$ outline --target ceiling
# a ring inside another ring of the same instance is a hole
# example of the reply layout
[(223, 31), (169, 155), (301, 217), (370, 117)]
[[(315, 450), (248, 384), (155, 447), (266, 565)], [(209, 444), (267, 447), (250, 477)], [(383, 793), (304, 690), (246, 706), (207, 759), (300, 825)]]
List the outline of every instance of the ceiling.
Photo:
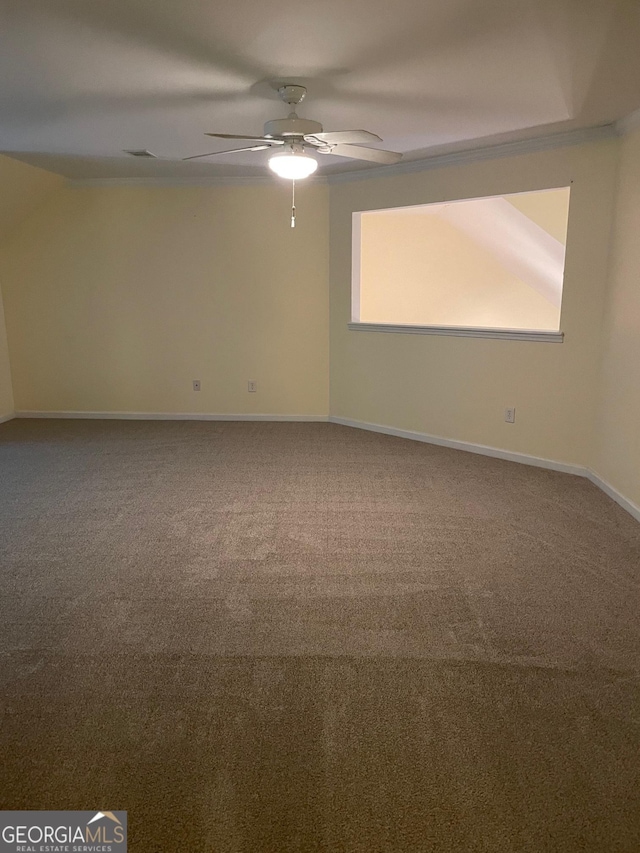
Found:
[[(317, 0), (313, 3), (273, 0), (236, 0), (232, 3), (174, 0), (0, 0), (0, 150), (19, 159), (74, 178), (264, 176), (267, 152), (223, 156), (183, 163), (180, 158), (230, 146), (203, 136), (205, 131), (260, 134), (265, 121), (287, 115), (271, 84), (275, 81), (302, 83), (309, 93), (298, 114), (321, 122), (326, 130), (367, 128), (385, 139), (383, 147), (403, 152), (407, 161), (453, 150), (611, 123), (640, 107), (640, 0), (394, 0)], [(336, 157), (320, 157), (322, 173), (380, 167)], [(158, 160), (135, 160), (122, 149), (150, 149)]]

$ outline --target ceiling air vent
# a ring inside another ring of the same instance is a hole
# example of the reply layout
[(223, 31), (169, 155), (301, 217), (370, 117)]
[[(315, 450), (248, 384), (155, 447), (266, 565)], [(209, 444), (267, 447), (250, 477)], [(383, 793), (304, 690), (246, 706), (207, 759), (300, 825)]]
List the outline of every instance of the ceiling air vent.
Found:
[(155, 158), (158, 156), (145, 149), (135, 149), (133, 150), (124, 150), (124, 152), (134, 157), (143, 158)]

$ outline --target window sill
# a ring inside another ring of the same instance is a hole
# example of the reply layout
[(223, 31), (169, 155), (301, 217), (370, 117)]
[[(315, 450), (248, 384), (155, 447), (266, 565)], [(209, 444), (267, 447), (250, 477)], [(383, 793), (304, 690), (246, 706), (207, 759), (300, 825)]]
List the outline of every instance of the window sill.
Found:
[(564, 336), (563, 331), (489, 328), (477, 327), (445, 326), (398, 325), (380, 323), (350, 322), (348, 326), (349, 330), (356, 331), (447, 336), (468, 337), (503, 340), (533, 341), (551, 343), (562, 343)]

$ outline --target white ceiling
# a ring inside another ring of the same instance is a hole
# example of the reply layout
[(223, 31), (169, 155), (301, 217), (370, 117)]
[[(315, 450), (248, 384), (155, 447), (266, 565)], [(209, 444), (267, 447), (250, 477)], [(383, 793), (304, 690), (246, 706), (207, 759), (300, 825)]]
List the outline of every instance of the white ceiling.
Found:
[[(303, 3), (286, 0), (234, 0), (230, 2), (183, 0), (0, 0), (0, 151), (71, 177), (182, 177), (264, 175), (267, 152), (224, 156), (182, 164), (180, 157), (230, 147), (202, 136), (205, 131), (260, 134), (265, 121), (287, 113), (268, 81), (276, 80), (306, 84), (309, 95), (298, 112), (323, 123), (325, 130), (368, 129), (384, 138), (384, 147), (403, 152), (408, 160), (456, 149), (610, 123), (640, 108), (640, 0), (319, 0)], [(335, 157), (321, 159), (322, 172), (378, 167)], [(148, 148), (161, 159), (141, 162), (121, 152), (137, 148)]]

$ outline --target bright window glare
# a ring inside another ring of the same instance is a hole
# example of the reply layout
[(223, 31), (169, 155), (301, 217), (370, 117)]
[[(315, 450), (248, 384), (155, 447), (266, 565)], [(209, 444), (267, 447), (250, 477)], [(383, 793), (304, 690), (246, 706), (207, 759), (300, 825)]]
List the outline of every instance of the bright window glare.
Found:
[(560, 324), (570, 187), (353, 214), (353, 321), (366, 323), (520, 329), (559, 330)]

